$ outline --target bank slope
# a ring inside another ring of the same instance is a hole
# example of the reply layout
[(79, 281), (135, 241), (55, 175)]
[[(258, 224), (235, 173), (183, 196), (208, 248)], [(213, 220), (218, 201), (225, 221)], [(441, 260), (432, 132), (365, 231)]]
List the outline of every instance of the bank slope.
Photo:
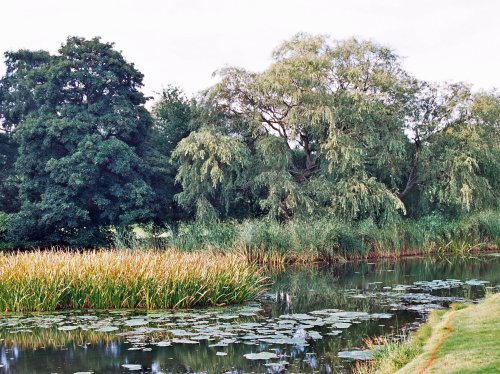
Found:
[(420, 328), (408, 342), (402, 343), (387, 343), (385, 352), (373, 362), (358, 367), (358, 373), (399, 374), (435, 374), (439, 373), (454, 374), (476, 373), (480, 374), (493, 373), (500, 373), (500, 293), (489, 297), (479, 304), (466, 306), (456, 305), (449, 311), (434, 311), (431, 315), (428, 322)]

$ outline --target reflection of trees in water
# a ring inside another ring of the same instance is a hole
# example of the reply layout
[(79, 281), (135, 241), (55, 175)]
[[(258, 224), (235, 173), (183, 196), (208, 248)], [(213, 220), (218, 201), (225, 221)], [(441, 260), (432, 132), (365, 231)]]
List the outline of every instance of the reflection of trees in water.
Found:
[[(365, 299), (358, 300), (347, 297), (345, 291), (350, 289), (367, 290), (400, 284), (410, 284), (416, 281), (442, 279), (450, 278), (464, 280), (475, 278), (489, 281), (493, 284), (500, 283), (499, 269), (500, 265), (500, 258), (483, 256), (478, 258), (474, 257), (434, 257), (407, 258), (374, 262), (353, 262), (331, 266), (288, 269), (273, 275), (274, 283), (269, 293), (276, 299), (276, 305), (270, 303), (267, 308), (267, 312), (275, 314), (301, 312), (324, 308), (353, 308), (364, 311), (372, 310), (374, 303)], [(465, 297), (475, 297), (482, 296), (480, 288), (465, 287), (458, 291), (463, 293)], [(376, 282), (381, 282), (379, 287)]]
[[(202, 342), (198, 345), (175, 345), (171, 347), (152, 347), (152, 352), (128, 351), (132, 344), (124, 343), (129, 337), (90, 330), (61, 331), (56, 328), (31, 328), (32, 332), (5, 334), (6, 330), (1, 331), (0, 354), (0, 360), (8, 374), (37, 372), (41, 367), (45, 372), (72, 373), (84, 370), (106, 373), (123, 373), (121, 365), (125, 363), (142, 364), (151, 371), (182, 372), (221, 372), (225, 371), (244, 372), (268, 372), (269, 368), (264, 366), (264, 362), (250, 361), (243, 357), (245, 353), (278, 349), (278, 353), (286, 355), (292, 372), (335, 371), (337, 365), (344, 363), (337, 358), (337, 351), (361, 347), (365, 337), (400, 333), (416, 319), (415, 313), (397, 312), (391, 320), (363, 321), (344, 330), (341, 335), (332, 337), (325, 334), (332, 330), (327, 327), (317, 329), (324, 339), (310, 342), (310, 346), (302, 347), (271, 345), (261, 342), (257, 345), (231, 344), (227, 347), (207, 347), (213, 342)], [(368, 262), (348, 263), (336, 266), (287, 269), (273, 276), (274, 283), (270, 291), (277, 301), (265, 301), (263, 305), (266, 317), (276, 317), (283, 313), (299, 313), (328, 308), (373, 312), (380, 311), (381, 306), (368, 299), (352, 299), (346, 295), (346, 290), (353, 289), (382, 291), (382, 286), (401, 284), (410, 284), (416, 281), (453, 278), (463, 280), (474, 278), (500, 284), (500, 257), (483, 257), (479, 259), (455, 258), (451, 260), (433, 257), (381, 261), (374, 264)], [(148, 332), (148, 340), (153, 342), (171, 338), (168, 332)], [(480, 287), (463, 287), (457, 291), (465, 293), (465, 297), (473, 297)], [(218, 351), (225, 351), (228, 356), (215, 356)], [(438, 291), (446, 295), (449, 290)]]
[(30, 350), (66, 347), (69, 348), (83, 347), (89, 344), (110, 344), (118, 339), (117, 334), (86, 330), (80, 330), (62, 331), (55, 328), (36, 328), (29, 331), (11, 332), (7, 334), (4, 330), (2, 335), (4, 339), (1, 344), (9, 348), (18, 347), (24, 349), (32, 349)]

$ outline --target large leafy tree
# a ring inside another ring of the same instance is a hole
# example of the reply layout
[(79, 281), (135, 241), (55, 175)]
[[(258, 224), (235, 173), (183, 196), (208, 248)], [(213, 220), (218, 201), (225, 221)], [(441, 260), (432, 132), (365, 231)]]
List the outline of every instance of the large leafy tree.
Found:
[(172, 158), (172, 152), (180, 141), (189, 135), (195, 127), (192, 120), (192, 104), (178, 87), (169, 87), (163, 90), (159, 99), (155, 104), (152, 110), (153, 124), (148, 140), (148, 163), (151, 167), (153, 176), (151, 184), (157, 198), (157, 202), (153, 207), (155, 224), (173, 223), (180, 219), (186, 218), (186, 213), (177, 203), (174, 197), (181, 192), (181, 185), (175, 182), (178, 165)]
[(460, 214), (468, 211), (498, 206), (498, 199), (500, 147), (499, 127), (500, 111), (500, 100), (496, 93), (481, 92), (473, 93), (469, 87), (463, 84), (441, 85), (433, 85), (419, 81), (415, 86), (414, 95), (409, 106), (407, 126), (411, 141), (407, 154), (408, 159), (406, 181), (400, 195), (414, 215), (442, 212), (452, 214)]
[(432, 208), (455, 214), (498, 206), (500, 199), (500, 142), (499, 121), (500, 101), (498, 96), (481, 93), (473, 95), (466, 89), (466, 95), (461, 102), (460, 110), (456, 118), (445, 126), (428, 137), (428, 144), (421, 158), (422, 182), (424, 188), (424, 198)]
[(50, 60), (50, 53), (43, 51), (33, 51), (22, 50), (15, 52), (5, 52), (6, 72), (0, 83), (0, 211), (12, 213), (18, 210), (19, 205), (17, 180), (14, 165), (17, 158), (18, 148), (14, 135), (16, 127), (36, 105), (34, 98), (34, 93), (38, 86), (44, 82), (43, 74), (40, 74), (40, 69), (44, 68)]
[[(403, 176), (397, 163), (404, 160), (407, 139), (404, 133), (404, 113), (410, 92), (408, 88), (410, 79), (400, 66), (397, 56), (390, 49), (368, 42), (363, 42), (353, 39), (341, 42), (330, 42), (327, 38), (300, 34), (281, 45), (273, 54), (275, 62), (266, 70), (260, 73), (252, 73), (239, 68), (223, 69), (221, 82), (207, 93), (208, 101), (228, 117), (226, 133), (230, 135), (236, 133), (254, 140), (248, 143), (254, 159), (252, 166), (255, 174), (251, 177), (255, 191), (261, 194), (261, 207), (273, 217), (287, 219), (316, 212), (331, 213), (346, 219), (356, 219), (368, 217), (385, 217), (403, 208), (396, 192)], [(246, 122), (239, 121), (240, 126), (234, 126), (236, 118), (245, 118)], [(246, 128), (241, 128), (241, 123), (246, 123)]]
[(0, 133), (0, 212), (12, 213), (18, 210), (19, 201), (18, 200), (18, 191), (16, 183), (16, 177), (14, 165), (17, 157), (17, 145), (10, 135), (4, 133)]
[(97, 244), (103, 228), (109, 225), (124, 225), (151, 218), (150, 206), (154, 197), (148, 178), (148, 168), (143, 159), (145, 141), (151, 126), (151, 118), (144, 106), (145, 98), (139, 90), (142, 84), (143, 75), (108, 43), (103, 43), (97, 38), (89, 40), (70, 36), (56, 55), (40, 52), (23, 51), (7, 54), (7, 73), (1, 82), (2, 91), (10, 93), (2, 96), (2, 114), (5, 122), (14, 129), (19, 148), (19, 156), (16, 163), (20, 191), (21, 207), (14, 220), (13, 235), (24, 243), (59, 243), (84, 245)]
[[(438, 212), (457, 214), (499, 204), (499, 99), (496, 93), (474, 93), (464, 84), (434, 85), (414, 79), (401, 68), (398, 56), (389, 49), (374, 43), (351, 39), (344, 41), (330, 41), (327, 37), (299, 34), (277, 48), (273, 54), (274, 62), (268, 69), (257, 73), (238, 68), (227, 68), (220, 71), (221, 81), (206, 92), (199, 102), (202, 115), (198, 117), (203, 129), (198, 136), (191, 135), (182, 142), (182, 150), (193, 149), (179, 158), (183, 191), (180, 197), (190, 196), (190, 203), (207, 201), (201, 190), (220, 197), (230, 195), (248, 207), (247, 212), (254, 214), (265, 213), (274, 218), (289, 220), (297, 216), (332, 215), (350, 221), (369, 218), (378, 221), (392, 221), (405, 212), (416, 215)], [(207, 126), (216, 131), (221, 148), (237, 142), (246, 156), (236, 183), (228, 183), (225, 189), (210, 189), (194, 182), (208, 177), (209, 168), (195, 159), (201, 154), (206, 162), (215, 159), (222, 150), (209, 146), (216, 139), (208, 135)], [(261, 212), (254, 209), (257, 200)]]

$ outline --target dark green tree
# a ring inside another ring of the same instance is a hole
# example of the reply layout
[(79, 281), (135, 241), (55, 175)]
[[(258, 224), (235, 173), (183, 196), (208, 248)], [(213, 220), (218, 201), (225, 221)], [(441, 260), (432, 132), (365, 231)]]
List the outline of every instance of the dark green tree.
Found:
[(0, 133), (0, 212), (11, 213), (16, 212), (19, 208), (18, 190), (16, 180), (17, 180), (14, 166), (17, 156), (17, 145), (10, 135), (4, 133)]
[[(139, 90), (144, 76), (116, 50), (111, 43), (102, 43), (99, 38), (88, 40), (70, 36), (57, 55), (50, 56), (46, 53), (24, 51), (7, 55), (7, 65), (17, 67), (8, 70), (2, 81), (2, 88), (11, 94), (2, 100), (3, 116), (11, 128), (15, 126), (15, 138), (20, 146), (16, 166), (19, 182), (21, 206), (13, 221), (12, 236), (26, 244), (46, 244), (97, 245), (108, 225), (125, 225), (152, 219), (150, 206), (154, 201), (154, 194), (150, 185), (150, 169), (143, 157), (146, 139), (152, 124), (151, 117), (144, 107), (145, 97)], [(28, 98), (24, 106), (19, 98)], [(33, 60), (42, 62), (34, 65)]]
[(189, 135), (193, 127), (192, 120), (191, 104), (181, 90), (175, 87), (169, 87), (163, 90), (159, 99), (155, 104), (152, 111), (153, 124), (148, 141), (148, 163), (152, 171), (151, 186), (155, 192), (156, 202), (153, 207), (154, 213), (154, 223), (158, 225), (167, 223), (172, 224), (179, 219), (186, 218), (186, 212), (176, 202), (174, 196), (182, 190), (180, 184), (176, 183), (175, 178), (177, 173), (178, 165), (172, 158), (172, 152), (180, 141)]
[(47, 51), (35, 51), (21, 50), (16, 52), (5, 52), (6, 73), (0, 81), (0, 210), (11, 214), (19, 209), (18, 188), (14, 165), (17, 158), (18, 147), (14, 137), (16, 126), (25, 118), (28, 113), (36, 108), (35, 95), (38, 86), (45, 82), (44, 76), (39, 71), (48, 65), (51, 57)]

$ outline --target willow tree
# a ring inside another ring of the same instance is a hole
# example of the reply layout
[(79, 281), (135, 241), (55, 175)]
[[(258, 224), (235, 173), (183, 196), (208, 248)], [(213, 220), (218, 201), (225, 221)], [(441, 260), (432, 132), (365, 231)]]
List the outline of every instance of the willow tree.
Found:
[(210, 99), (220, 111), (249, 118), (247, 133), (251, 133), (258, 145), (253, 152), (257, 167), (254, 182), (266, 190), (261, 206), (273, 216), (284, 219), (315, 212), (329, 212), (346, 219), (389, 217), (404, 208), (396, 194), (404, 175), (400, 166), (404, 159), (407, 139), (404, 133), (404, 116), (410, 91), (410, 78), (401, 68), (398, 57), (389, 49), (379, 45), (354, 39), (333, 42), (324, 37), (300, 34), (276, 48), (273, 54), (274, 62), (266, 71), (256, 73), (237, 68), (228, 68), (221, 71), (221, 82), (209, 91)]
[(424, 203), (435, 209), (455, 214), (488, 208), (498, 207), (500, 200), (500, 114), (500, 98), (494, 94), (482, 93), (472, 94), (467, 87), (460, 86), (461, 94), (453, 104), (453, 115), (448, 117), (449, 121), (437, 127), (426, 139), (426, 146), (421, 154), (418, 164)]
[(249, 160), (248, 150), (241, 140), (231, 137), (209, 128), (205, 128), (193, 133), (179, 142), (172, 155), (179, 165), (176, 179), (182, 186), (184, 190), (176, 195), (177, 201), (186, 208), (194, 210), (197, 220), (204, 222), (212, 222), (218, 219), (221, 210), (216, 208), (222, 206), (227, 211), (231, 202), (234, 198), (234, 192), (244, 181), (243, 177), (245, 168)]

